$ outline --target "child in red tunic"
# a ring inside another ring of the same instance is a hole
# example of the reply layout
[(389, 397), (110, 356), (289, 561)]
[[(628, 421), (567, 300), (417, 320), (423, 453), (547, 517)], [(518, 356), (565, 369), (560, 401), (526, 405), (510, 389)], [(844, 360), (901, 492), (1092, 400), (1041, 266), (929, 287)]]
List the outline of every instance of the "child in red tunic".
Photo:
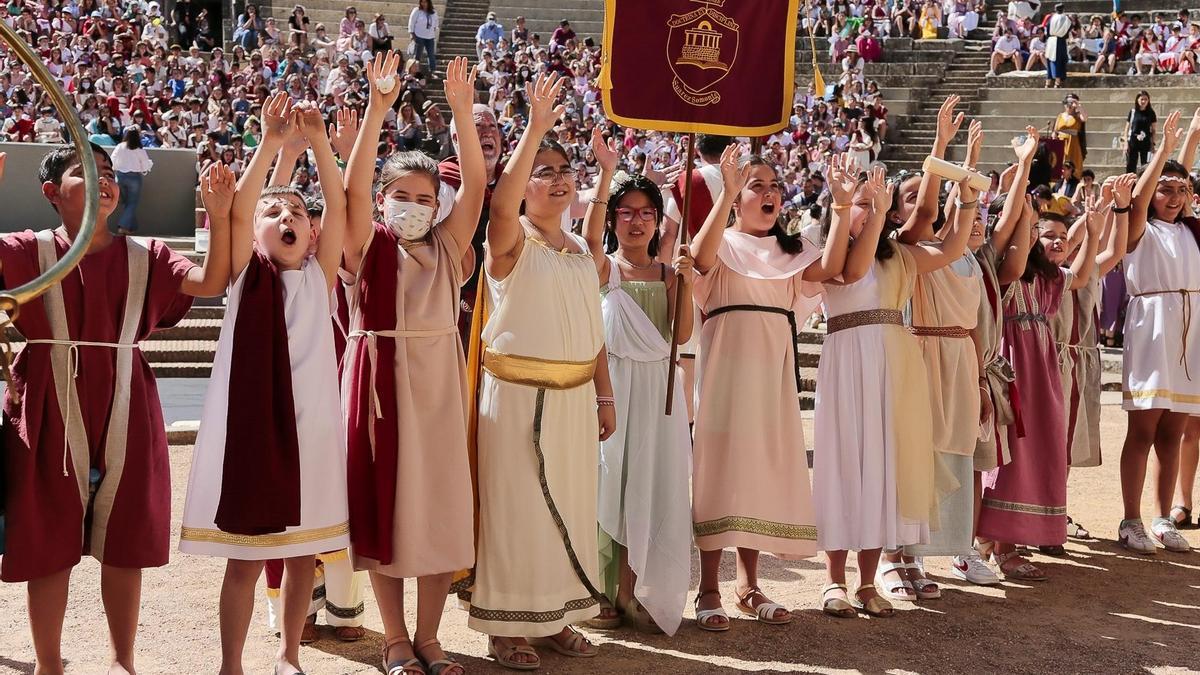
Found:
[[(39, 673), (62, 673), (60, 645), (71, 570), (86, 552), (100, 561), (104, 603), (114, 650), (113, 672), (133, 671), (133, 645), (138, 621), (142, 568), (162, 566), (169, 560), (170, 480), (165, 428), (154, 375), (137, 345), (154, 331), (174, 325), (188, 312), (193, 297), (219, 297), (229, 276), (228, 217), (234, 182), (232, 173), (222, 165), (207, 171), (200, 186), (212, 226), (212, 239), (204, 266), (197, 266), (159, 242), (111, 235), (104, 225), (118, 203), (119, 191), (110, 159), (103, 149), (93, 145), (100, 192), (96, 233), (82, 262), (43, 296), (23, 306), (14, 324), (28, 341), (13, 365), (13, 382), (4, 401), (3, 440), (5, 447), (7, 550), (0, 568), (0, 580), (28, 583), (29, 615)], [(38, 169), (43, 195), (61, 216), (62, 226), (53, 230), (20, 232), (0, 238), (0, 266), (4, 288), (14, 288), (39, 276), (64, 254), (80, 231), (86, 199), (82, 165), (74, 148), (51, 150)]]

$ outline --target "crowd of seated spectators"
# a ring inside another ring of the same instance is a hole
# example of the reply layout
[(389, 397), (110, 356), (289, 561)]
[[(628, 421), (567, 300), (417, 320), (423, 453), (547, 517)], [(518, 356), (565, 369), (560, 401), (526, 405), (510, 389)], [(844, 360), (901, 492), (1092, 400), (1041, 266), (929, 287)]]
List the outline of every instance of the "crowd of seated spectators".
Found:
[[(1193, 23), (1188, 9), (1184, 8), (1173, 15), (1159, 12), (1147, 17), (1134, 13), (1116, 12), (1110, 15), (1084, 15), (1068, 13), (1072, 24), (1067, 41), (1070, 62), (1089, 63), (1091, 73), (1164, 74), (1170, 73), (1193, 74), (1197, 72), (1197, 58), (1200, 54), (1200, 24)], [(999, 11), (992, 39), (993, 45), (991, 68), (993, 75), (1004, 65), (1010, 64), (1014, 70), (1037, 71), (1047, 69), (1045, 22), (1036, 20), (1036, 6), (1029, 2), (1010, 2), (1006, 11)]]
[[(199, 170), (218, 160), (240, 172), (261, 140), (260, 103), (274, 91), (286, 91), (297, 100), (314, 101), (334, 124), (338, 112), (361, 111), (367, 102), (363, 65), (388, 48), (403, 49), (411, 36), (395, 37), (382, 14), (367, 24), (351, 6), (336, 28), (310, 22), (303, 6), (296, 6), (286, 21), (261, 16), (252, 4), (236, 20), (228, 51), (203, 11), (188, 0), (180, 0), (169, 17), (154, 0), (7, 0), (7, 21), (35, 48), (72, 103), (92, 142), (112, 147), (136, 129), (143, 147), (193, 150)], [(591, 37), (578, 37), (565, 19), (548, 40), (529, 30), (519, 16), (508, 29), (492, 14), (477, 32), (478, 101), (492, 109), (507, 149), (514, 148), (526, 124), (525, 84), (545, 70), (570, 78), (564, 119), (556, 134), (576, 164), (580, 186), (589, 187), (600, 170), (588, 144), (592, 129), (602, 124), (625, 145), (626, 171), (643, 172), (679, 165), (683, 156), (678, 135), (621, 128), (605, 118), (599, 88), (600, 50)], [(806, 81), (798, 85), (789, 128), (761, 141), (762, 152), (781, 167), (793, 207), (807, 209), (806, 187), (820, 181), (830, 152), (853, 152), (863, 168), (878, 158), (887, 129), (887, 112), (878, 85), (865, 77), (865, 64), (878, 56), (870, 42), (877, 39), (869, 18), (859, 27), (868, 30), (838, 53), (841, 73), (832, 72), (827, 90), (815, 93)], [(448, 122), (429, 92), (437, 84), (432, 40), (423, 54), (408, 53), (401, 99), (387, 121), (377, 150), (381, 159), (398, 150), (421, 150), (440, 160), (453, 153)], [(68, 131), (45, 93), (14, 54), (0, 51), (0, 141), (64, 143)], [(292, 182), (310, 194), (319, 190), (311, 164), (302, 157)], [(423, 0), (412, 21), (432, 4)]]

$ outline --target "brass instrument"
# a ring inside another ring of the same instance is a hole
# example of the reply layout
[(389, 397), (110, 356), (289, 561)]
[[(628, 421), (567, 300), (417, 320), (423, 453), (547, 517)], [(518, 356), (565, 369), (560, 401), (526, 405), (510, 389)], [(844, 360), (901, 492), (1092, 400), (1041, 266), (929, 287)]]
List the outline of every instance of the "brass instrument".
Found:
[[(18, 315), (20, 306), (38, 297), (53, 285), (60, 282), (82, 259), (90, 245), (96, 230), (99, 205), (98, 171), (86, 132), (80, 122), (73, 104), (69, 101), (39, 57), (10, 26), (0, 20), (0, 37), (30, 70), (34, 78), (50, 96), (53, 105), (66, 125), (79, 158), (85, 182), (85, 202), (81, 229), (66, 253), (50, 270), (17, 288), (0, 291), (0, 310), (6, 313), (7, 317), (0, 329), (6, 331)], [(0, 365), (12, 396), (10, 367), (12, 350), (6, 335), (0, 334)]]

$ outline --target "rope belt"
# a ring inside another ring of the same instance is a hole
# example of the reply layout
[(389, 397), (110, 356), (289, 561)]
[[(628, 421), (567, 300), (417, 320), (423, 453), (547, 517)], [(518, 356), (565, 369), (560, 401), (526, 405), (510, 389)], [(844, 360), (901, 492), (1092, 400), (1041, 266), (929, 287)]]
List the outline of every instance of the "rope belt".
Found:
[(798, 326), (794, 312), (788, 309), (772, 306), (744, 304), (726, 306), (715, 309), (705, 315), (707, 320), (731, 312), (757, 312), (775, 314), (783, 316), (788, 320), (791, 333), (791, 339), (794, 361), (794, 372), (796, 383), (797, 395), (799, 399), (802, 385), (802, 381), (799, 360), (800, 355), (798, 341)]
[(373, 419), (379, 419), (384, 417), (376, 386), (377, 360), (377, 339), (381, 337), (390, 339), (405, 338), (421, 338), (438, 337), (458, 332), (457, 326), (451, 326), (446, 328), (422, 330), (381, 330), (377, 331), (361, 330), (351, 331), (347, 336), (347, 341), (366, 337), (371, 380), (372, 408)]
[(68, 348), (68, 358), (70, 378), (67, 399), (68, 410), (63, 411), (64, 430), (63, 476), (68, 476), (69, 442), (71, 413), (70, 409), (71, 401), (75, 399), (77, 395), (75, 380), (78, 376), (79, 354), (78, 347), (95, 347), (115, 349), (139, 349), (139, 343), (117, 343), (86, 341), (46, 339), (31, 339), (26, 341), (26, 345), (39, 345), (64, 346)]
[(1187, 359), (1188, 338), (1191, 326), (1191, 306), (1187, 296), (1191, 294), (1200, 294), (1200, 289), (1176, 289), (1172, 290), (1149, 291), (1130, 295), (1133, 297), (1140, 297), (1179, 294), (1183, 305), (1183, 329), (1181, 349), (1180, 364), (1184, 366), (1185, 375), (1190, 382), (1192, 380)]
[(831, 317), (827, 320), (827, 333), (831, 334), (841, 331), (869, 325), (903, 325), (903, 318), (901, 310), (887, 309), (876, 309), (849, 313)]
[(970, 331), (965, 328), (957, 326), (946, 326), (942, 327), (934, 326), (911, 326), (910, 331), (914, 336), (925, 337), (958, 338), (970, 338)]

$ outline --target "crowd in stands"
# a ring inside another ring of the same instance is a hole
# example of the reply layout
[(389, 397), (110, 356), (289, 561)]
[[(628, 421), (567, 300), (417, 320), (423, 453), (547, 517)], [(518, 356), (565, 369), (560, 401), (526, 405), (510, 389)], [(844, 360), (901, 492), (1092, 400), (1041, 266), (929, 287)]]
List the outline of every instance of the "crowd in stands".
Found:
[[(167, 16), (155, 0), (6, 0), (6, 21), (38, 52), (76, 108), (92, 142), (112, 147), (133, 135), (135, 146), (194, 149), (198, 172), (219, 159), (239, 173), (261, 138), (261, 102), (278, 89), (318, 105), (332, 125), (337, 111), (361, 111), (367, 103), (363, 66), (387, 48), (408, 49), (402, 96), (380, 136), (379, 158), (399, 149), (419, 149), (440, 160), (453, 153), (450, 127), (430, 91), (438, 89), (436, 39), (441, 19), (429, 0), (423, 0), (398, 31), (383, 14), (363, 18), (350, 6), (337, 26), (313, 23), (299, 4), (285, 20), (262, 16), (253, 4), (233, 21), (232, 48), (223, 49), (219, 26), (209, 22), (206, 11), (189, 0), (180, 0)], [(493, 110), (507, 150), (514, 148), (526, 124), (528, 107), (523, 86), (542, 71), (553, 71), (571, 78), (564, 120), (556, 133), (576, 164), (581, 185), (588, 187), (600, 168), (587, 142), (595, 125), (606, 125), (624, 142), (630, 172), (667, 168), (682, 161), (681, 141), (676, 135), (619, 128), (605, 118), (598, 84), (600, 49), (592, 38), (577, 36), (566, 19), (547, 40), (528, 29), (522, 16), (506, 27), (492, 13), (477, 31), (478, 100)], [(852, 152), (864, 167), (878, 158), (887, 129), (887, 112), (878, 86), (865, 78), (865, 64), (882, 58), (881, 37), (908, 30), (871, 1), (848, 9), (844, 2), (829, 7), (833, 20), (819, 29), (825, 33), (841, 24), (845, 14), (866, 14), (845, 24), (857, 26), (854, 39), (835, 39), (836, 67), (824, 66), (829, 86), (822, 93), (798, 84), (790, 127), (762, 141), (762, 152), (783, 168), (794, 207), (809, 206), (806, 187), (819, 183), (829, 152)], [(0, 141), (60, 143), (66, 141), (66, 128), (45, 93), (14, 54), (5, 50), (0, 75)], [(317, 192), (307, 159), (303, 157), (292, 180), (306, 191)]]
[(809, 0), (801, 11), (801, 25), (818, 37), (855, 41), (862, 35), (870, 35), (878, 39), (885, 37), (908, 37), (916, 39), (934, 39), (942, 37), (941, 29), (945, 28), (948, 37), (963, 38), (979, 26), (980, 19), (986, 11), (985, 0), (879, 0)]
[[(1197, 72), (1197, 58), (1200, 54), (1200, 24), (1193, 23), (1188, 9), (1184, 8), (1174, 15), (1160, 12), (1145, 16), (1135, 13), (1116, 12), (1110, 15), (1084, 15), (1068, 12), (1070, 27), (1067, 43), (1069, 61), (1089, 64), (1092, 73), (1162, 74), (1173, 73), (1192, 74)], [(1034, 71), (1047, 69), (1047, 19), (1039, 21), (1036, 6), (1027, 1), (1010, 2), (1006, 10), (998, 12), (993, 37), (992, 71), (997, 72), (1000, 66), (1009, 64), (1017, 70)]]

